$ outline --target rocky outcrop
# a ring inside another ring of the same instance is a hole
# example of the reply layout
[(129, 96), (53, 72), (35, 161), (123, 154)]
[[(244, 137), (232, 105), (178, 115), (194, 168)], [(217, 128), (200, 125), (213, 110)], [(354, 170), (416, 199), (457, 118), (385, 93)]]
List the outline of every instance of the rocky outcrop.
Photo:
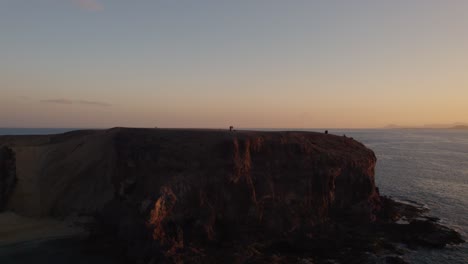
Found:
[(379, 195), (374, 180), (375, 155), (370, 149), (350, 138), (310, 132), (265, 132), (210, 130), (131, 129), (118, 128), (104, 131), (79, 131), (54, 136), (0, 137), (0, 144), (9, 143), (17, 154), (18, 177), (20, 181), (6, 206), (22, 214), (63, 217), (73, 214), (95, 215), (98, 220), (94, 228), (94, 238), (115, 241), (129, 259), (143, 262), (160, 261), (203, 263), (227, 260), (262, 262), (290, 262), (291, 258), (340, 256), (340, 250), (351, 247), (361, 253), (369, 250), (379, 237), (373, 235), (376, 227), (383, 232), (400, 216), (395, 206)]
[(5, 146), (0, 146), (0, 212), (4, 210), (7, 203), (12, 193), (15, 186), (17, 180), (16, 175), (16, 170), (15, 153), (9, 148)]
[(375, 212), (379, 207), (379, 198), (374, 185), (374, 168), (376, 160), (374, 153), (359, 143), (349, 138), (315, 133), (293, 132), (273, 133), (257, 132), (193, 131), (174, 131), (156, 130), (151, 133), (143, 130), (128, 130), (115, 136), (115, 144), (119, 168), (116, 175), (119, 198), (131, 204), (137, 202), (147, 217), (146, 226), (150, 229), (154, 240), (163, 248), (168, 257), (179, 249), (190, 247), (190, 243), (201, 243), (225, 241), (255, 237), (282, 237), (304, 232), (336, 216), (347, 217), (350, 221), (371, 222), (375, 220)]

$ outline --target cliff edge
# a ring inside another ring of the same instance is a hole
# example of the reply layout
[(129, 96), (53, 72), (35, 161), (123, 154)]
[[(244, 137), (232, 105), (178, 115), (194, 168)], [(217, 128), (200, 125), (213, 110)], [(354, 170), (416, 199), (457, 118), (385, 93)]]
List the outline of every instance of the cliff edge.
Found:
[[(397, 213), (382, 208), (388, 201), (380, 197), (374, 182), (375, 154), (361, 143), (347, 137), (308, 132), (270, 132), (172, 129), (140, 129), (117, 128), (109, 130), (76, 131), (59, 135), (35, 136), (0, 136), (0, 144), (12, 150), (15, 155), (17, 183), (13, 191), (8, 192), (5, 208), (23, 215), (65, 217), (71, 215), (94, 215), (98, 220), (94, 228), (98, 237), (116, 237), (129, 259), (202, 262), (216, 262), (224, 258), (246, 260), (238, 255), (252, 254), (256, 261), (276, 256), (275, 251), (296, 255), (303, 251), (313, 252), (303, 248), (308, 242), (310, 248), (320, 249), (318, 241), (332, 233), (339, 237), (335, 226), (332, 232), (323, 232), (331, 227), (330, 223), (345, 223), (361, 225), (380, 222), (394, 217)], [(250, 247), (259, 242), (266, 248)], [(0, 180), (5, 178), (4, 170), (0, 170)]]

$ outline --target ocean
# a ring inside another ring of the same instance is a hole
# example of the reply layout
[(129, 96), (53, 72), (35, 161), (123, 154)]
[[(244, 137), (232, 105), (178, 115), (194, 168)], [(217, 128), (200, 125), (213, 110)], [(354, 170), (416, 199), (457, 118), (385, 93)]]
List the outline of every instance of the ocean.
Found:
[[(442, 223), (460, 232), (466, 241), (468, 237), (468, 130), (418, 129), (345, 129), (335, 130), (331, 129), (328, 133), (341, 135), (345, 134), (363, 143), (375, 152), (378, 160), (376, 170), (376, 183), (382, 195), (390, 196), (400, 200), (413, 201), (430, 209), (429, 215), (439, 217)], [(10, 247), (0, 247), (0, 263), (29, 263), (36, 256), (45, 263), (60, 263), (71, 258), (84, 261), (79, 263), (106, 263), (103, 259), (90, 257), (86, 260), (75, 251), (68, 247), (64, 250), (60, 243), (43, 242), (23, 245), (16, 245), (14, 250)], [(460, 246), (448, 247), (441, 250), (435, 250), (421, 249), (417, 251), (409, 251), (404, 257), (412, 263), (452, 263), (457, 264), (468, 263), (468, 242)], [(0, 135), (10, 134), (39, 134), (62, 133), (73, 129), (0, 129)], [(54, 247), (59, 247), (57, 251), (65, 254), (54, 254)], [(14, 256), (30, 256), (23, 260)], [(45, 254), (41, 248), (45, 248), (50, 255)], [(321, 132), (325, 130), (309, 130)]]
[[(376, 176), (376, 184), (379, 188), (381, 194), (404, 200), (414, 201), (430, 208), (429, 215), (439, 217), (442, 223), (460, 232), (466, 241), (468, 237), (468, 130), (420, 129), (388, 129), (386, 130), (366, 130), (330, 131), (330, 133), (345, 134), (358, 140), (374, 151), (377, 157)], [(461, 246), (451, 247), (441, 250), (422, 250), (410, 252), (407, 256), (411, 263), (468, 263), (468, 242)]]
[(55, 134), (59, 134), (75, 130), (77, 129), (71, 128), (0, 128), (0, 135), (40, 135)]

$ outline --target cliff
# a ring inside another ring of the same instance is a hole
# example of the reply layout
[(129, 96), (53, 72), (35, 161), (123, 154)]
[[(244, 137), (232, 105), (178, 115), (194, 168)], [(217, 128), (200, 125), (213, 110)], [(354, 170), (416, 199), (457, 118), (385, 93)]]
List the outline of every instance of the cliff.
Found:
[(8, 147), (2, 146), (0, 149), (0, 212), (4, 210), (7, 203), (14, 189), (17, 180), (16, 175), (16, 168), (15, 155), (13, 151)]
[(168, 192), (173, 192), (179, 203), (192, 202), (202, 208), (223, 207), (232, 202), (241, 206), (238, 208), (230, 208), (225, 212), (231, 221), (235, 218), (268, 221), (281, 206), (281, 215), (286, 209), (291, 215), (297, 211), (310, 211), (306, 219), (311, 223), (320, 222), (336, 209), (346, 209), (364, 202), (371, 208), (376, 197), (374, 182), (374, 168), (376, 160), (374, 153), (358, 142), (348, 138), (315, 133), (299, 132), (233, 132), (213, 130), (116, 129), (102, 131), (80, 131), (57, 135), (38, 136), (0, 137), (0, 144), (9, 146), (16, 154), (17, 176), (20, 181), (7, 207), (25, 215), (66, 215), (72, 212), (89, 213), (99, 211), (111, 200), (117, 197), (121, 199), (135, 199), (156, 198)]
[[(98, 220), (95, 230), (106, 237), (113, 236), (121, 241), (127, 257), (135, 259), (170, 259), (174, 261), (195, 260), (216, 262), (231, 254), (229, 258), (252, 251), (248, 245), (268, 241), (271, 257), (278, 248), (296, 247), (298, 243), (290, 241), (301, 239), (299, 244), (304, 245), (303, 239), (326, 237), (331, 233), (323, 233), (325, 224), (342, 222), (362, 224), (376, 222), (382, 215), (382, 200), (374, 184), (374, 169), (377, 159), (372, 151), (351, 138), (310, 132), (272, 132), (165, 129), (136, 129), (116, 128), (111, 130), (77, 131), (58, 135), (36, 136), (0, 136), (0, 145), (7, 146), (15, 152), (17, 185), (12, 192), (8, 192), (6, 207), (23, 215), (64, 217), (71, 215), (94, 215)], [(0, 170), (0, 179), (5, 179), (5, 170)], [(228, 253), (219, 248), (230, 248)], [(278, 241), (287, 241), (285, 246)]]

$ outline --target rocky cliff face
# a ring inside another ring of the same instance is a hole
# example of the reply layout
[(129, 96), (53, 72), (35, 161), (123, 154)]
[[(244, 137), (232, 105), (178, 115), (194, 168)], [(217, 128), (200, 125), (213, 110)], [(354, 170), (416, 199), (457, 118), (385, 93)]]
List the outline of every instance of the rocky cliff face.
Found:
[[(191, 244), (245, 238), (251, 236), (286, 236), (292, 233), (307, 230), (336, 216), (367, 222), (375, 220), (375, 211), (379, 205), (379, 197), (374, 184), (374, 168), (376, 161), (374, 153), (358, 142), (349, 138), (308, 132), (237, 132), (206, 130), (115, 129), (107, 131), (87, 131), (68, 133), (63, 135), (39, 137), (3, 138), (16, 148), (18, 155), (19, 177), (26, 179), (25, 184), (20, 183), (8, 208), (31, 215), (66, 215), (72, 213), (95, 213), (99, 215), (125, 237), (137, 229), (145, 230), (168, 255)], [(26, 186), (26, 182), (33, 182), (37, 184)], [(33, 201), (25, 201), (25, 197), (30, 197)]]
[(11, 148), (4, 146), (0, 148), (0, 212), (4, 210), (7, 203), (14, 189), (17, 180), (16, 175), (16, 168), (15, 155)]
[(374, 168), (376, 160), (374, 153), (361, 144), (349, 138), (315, 133), (286, 132), (282, 133), (206, 131), (157, 131), (128, 130), (115, 136), (115, 144), (119, 166), (115, 181), (119, 198), (133, 205), (136, 200), (146, 219), (146, 227), (151, 230), (153, 239), (170, 255), (194, 242), (222, 241), (252, 237), (276, 237), (305, 231), (336, 216), (367, 222), (375, 220), (375, 211), (379, 206), (379, 198), (374, 183)]
[[(294, 251), (313, 240), (315, 250), (324, 241), (328, 241), (328, 246), (339, 243), (329, 238), (331, 233), (339, 233), (333, 223), (354, 223), (360, 225), (375, 222), (382, 214), (382, 200), (375, 186), (374, 173), (376, 158), (373, 152), (360, 143), (350, 138), (310, 132), (269, 132), (206, 130), (132, 129), (118, 128), (104, 131), (79, 131), (54, 136), (0, 137), (0, 145), (9, 144), (16, 153), (17, 176), (20, 180), (6, 205), (7, 208), (26, 215), (65, 216), (72, 214), (84, 214), (97, 216), (96, 234), (117, 238), (130, 258), (144, 261), (169, 259), (176, 262), (188, 259), (193, 262), (219, 261), (231, 254), (228, 258), (248, 254), (257, 254), (259, 250), (248, 246), (257, 243), (268, 244), (269, 256), (274, 258), (277, 247)], [(0, 179), (10, 179), (14, 168), (10, 152), (4, 150), (0, 156)], [(323, 232), (333, 227), (333, 232)]]

